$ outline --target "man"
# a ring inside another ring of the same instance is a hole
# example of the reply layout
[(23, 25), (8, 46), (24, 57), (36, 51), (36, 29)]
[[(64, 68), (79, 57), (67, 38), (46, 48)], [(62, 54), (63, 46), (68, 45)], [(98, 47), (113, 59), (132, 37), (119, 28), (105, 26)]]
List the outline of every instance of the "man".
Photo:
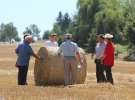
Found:
[(102, 34), (101, 34), (97, 36), (98, 40), (98, 42), (95, 49), (96, 59), (95, 58), (96, 68), (96, 73), (97, 83), (105, 82), (106, 81), (104, 73), (103, 64), (103, 58), (104, 52), (106, 45), (104, 41), (104, 38)]
[(45, 47), (58, 47), (57, 39), (57, 35), (58, 34), (54, 33), (50, 35), (52, 36), (49, 37), (49, 40), (45, 41)]
[(24, 38), (23, 44), (22, 42), (20, 45), (19, 44), (15, 51), (18, 57), (17, 59), (16, 66), (17, 67), (19, 71), (18, 72), (18, 85), (27, 85), (27, 75), (29, 63), (30, 57), (31, 56), (35, 57), (36, 59), (40, 59), (39, 58), (33, 51), (30, 45), (28, 44), (32, 43), (32, 36), (30, 35), (25, 35)]
[(103, 59), (104, 69), (106, 73), (106, 78), (107, 82), (111, 83), (113, 86), (114, 83), (112, 75), (112, 68), (114, 64), (114, 51), (115, 51), (113, 42), (112, 41), (113, 35), (112, 35), (108, 33), (109, 34), (105, 34), (104, 38), (105, 38), (107, 44), (106, 45), (105, 52), (104, 50), (104, 55)]
[(76, 79), (76, 74), (77, 68), (76, 70), (77, 66), (76, 59), (77, 56), (77, 58), (80, 62), (82, 64), (81, 58), (79, 53), (79, 49), (76, 43), (75, 43), (71, 41), (72, 37), (72, 35), (70, 34), (65, 34), (65, 42), (64, 42), (61, 44), (59, 50), (58, 48), (58, 52), (59, 56), (62, 52), (63, 53), (64, 59), (64, 84), (65, 86), (74, 84)]

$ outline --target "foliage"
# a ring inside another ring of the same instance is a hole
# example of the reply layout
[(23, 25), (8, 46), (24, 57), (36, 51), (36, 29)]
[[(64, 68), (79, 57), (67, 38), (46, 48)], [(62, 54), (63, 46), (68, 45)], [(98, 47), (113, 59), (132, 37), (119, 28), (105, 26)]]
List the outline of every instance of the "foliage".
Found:
[(129, 45), (131, 48), (135, 46), (135, 8), (134, 4), (135, 6), (135, 1), (134, 0), (130, 0), (130, 2), (126, 2), (125, 7), (126, 11), (125, 9), (124, 15), (126, 20), (125, 28), (124, 32), (125, 31), (126, 34), (127, 32), (126, 36), (130, 43), (130, 45)]
[(14, 23), (3, 24), (3, 22), (0, 26), (0, 41), (6, 42), (10, 42), (13, 38), (14, 39), (18, 41), (20, 41), (20, 37), (19, 39), (18, 34), (17, 28), (12, 24)]
[(78, 13), (74, 16), (72, 23), (70, 24), (69, 31), (71, 31), (75, 36), (75, 41), (81, 46), (85, 48), (89, 51), (92, 52), (94, 47), (93, 47), (96, 41), (95, 35), (97, 34), (101, 34), (110, 33), (114, 35), (114, 42), (117, 43), (121, 43), (121, 44), (128, 41), (133, 44), (134, 43), (135, 43), (134, 37), (135, 39), (135, 20), (134, 22), (135, 16), (135, 1), (133, 0), (92, 0), (78, 0), (78, 4), (77, 5), (78, 9)]
[(55, 23), (52, 31), (60, 35), (67, 33), (68, 31), (69, 26), (71, 22), (71, 19), (68, 13), (65, 13), (63, 16), (62, 12), (59, 12), (59, 14), (57, 18), (56, 19), (56, 23)]
[(43, 36), (43, 40), (48, 39), (49, 39), (50, 31), (49, 32), (48, 30), (44, 32)]
[(66, 13), (63, 17), (63, 15), (60, 11), (56, 21), (55, 25), (54, 23), (53, 31), (59, 34), (59, 35), (63, 35), (64, 33), (68, 32), (72, 33), (74, 37), (74, 41), (78, 43), (78, 45), (84, 48), (89, 52), (94, 52), (94, 50), (96, 43), (96, 34), (101, 34), (110, 33), (114, 35), (114, 42), (120, 44), (127, 44), (127, 42), (131, 45), (135, 45), (135, 20), (134, 22), (135, 16), (135, 0), (78, 0), (77, 7), (77, 11), (72, 20)]
[(26, 27), (24, 32), (22, 33), (24, 34), (28, 34), (33, 35), (33, 36), (38, 38), (39, 40), (40, 38), (40, 30), (37, 25), (33, 24), (29, 25), (28, 27)]

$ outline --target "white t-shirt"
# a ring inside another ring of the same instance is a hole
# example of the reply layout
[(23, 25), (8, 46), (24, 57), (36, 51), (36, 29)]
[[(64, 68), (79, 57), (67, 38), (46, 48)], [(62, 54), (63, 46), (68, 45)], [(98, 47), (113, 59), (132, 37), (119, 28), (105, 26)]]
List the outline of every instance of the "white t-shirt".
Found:
[(95, 50), (96, 52), (96, 59), (101, 59), (103, 56), (106, 45), (105, 43), (97, 43)]
[(52, 41), (48, 40), (46, 41), (45, 42), (45, 47), (58, 47), (58, 43), (56, 41)]

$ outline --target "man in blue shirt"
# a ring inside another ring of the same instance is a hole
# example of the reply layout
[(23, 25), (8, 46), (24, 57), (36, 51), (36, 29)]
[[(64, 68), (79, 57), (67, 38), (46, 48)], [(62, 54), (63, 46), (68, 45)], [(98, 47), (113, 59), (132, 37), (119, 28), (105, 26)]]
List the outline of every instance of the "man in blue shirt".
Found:
[(22, 42), (20, 45), (19, 44), (15, 51), (18, 57), (17, 59), (16, 66), (16, 68), (17, 66), (19, 70), (18, 73), (18, 85), (27, 85), (27, 75), (29, 63), (30, 57), (31, 56), (35, 57), (36, 59), (40, 59), (39, 58), (33, 51), (30, 45), (28, 44), (32, 43), (32, 36), (30, 35), (25, 35), (24, 38), (23, 44)]

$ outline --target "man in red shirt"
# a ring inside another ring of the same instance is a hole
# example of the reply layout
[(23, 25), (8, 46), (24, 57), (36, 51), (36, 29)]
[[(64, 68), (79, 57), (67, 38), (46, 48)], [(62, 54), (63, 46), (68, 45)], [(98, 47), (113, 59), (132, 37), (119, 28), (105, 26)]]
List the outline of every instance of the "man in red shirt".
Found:
[(106, 34), (104, 37), (106, 41), (107, 45), (106, 43), (106, 48), (105, 48), (103, 61), (104, 69), (106, 73), (106, 78), (107, 82), (111, 82), (109, 83), (114, 84), (112, 74), (112, 67), (114, 64), (114, 45), (112, 41), (113, 35), (109, 34)]

